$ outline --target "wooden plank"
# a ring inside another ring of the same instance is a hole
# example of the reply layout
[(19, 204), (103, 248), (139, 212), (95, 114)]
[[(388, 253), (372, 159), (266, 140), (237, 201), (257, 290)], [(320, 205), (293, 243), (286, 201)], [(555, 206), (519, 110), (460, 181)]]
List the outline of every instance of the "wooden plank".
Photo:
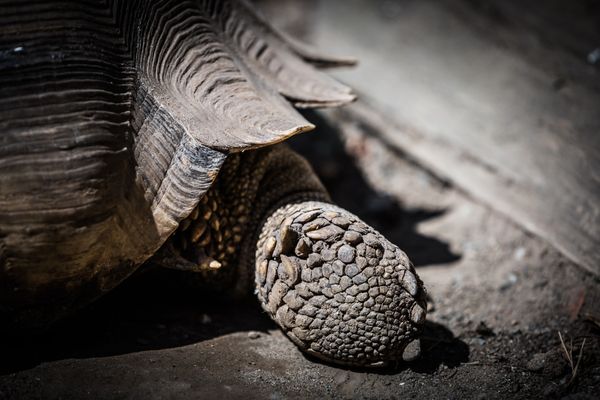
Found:
[(379, 4), (364, 0), (350, 0), (342, 8), (334, 2), (321, 1), (314, 15), (314, 42), (323, 48), (335, 49), (338, 54), (351, 54), (361, 60), (358, 68), (336, 74), (359, 91), (362, 97), (383, 113), (378, 115), (359, 103), (348, 110), (347, 119), (354, 114), (376, 126), (383, 139), (391, 145), (399, 147), (422, 163), (532, 232), (542, 237), (586, 269), (600, 276), (600, 99), (597, 68), (576, 54), (580, 46), (568, 47), (568, 37), (554, 47), (535, 38), (553, 18), (526, 22), (533, 17), (522, 18), (518, 24), (512, 24), (505, 19), (518, 14), (512, 9), (496, 22), (458, 2), (454, 8), (432, 2), (403, 2), (394, 10), (382, 9)]

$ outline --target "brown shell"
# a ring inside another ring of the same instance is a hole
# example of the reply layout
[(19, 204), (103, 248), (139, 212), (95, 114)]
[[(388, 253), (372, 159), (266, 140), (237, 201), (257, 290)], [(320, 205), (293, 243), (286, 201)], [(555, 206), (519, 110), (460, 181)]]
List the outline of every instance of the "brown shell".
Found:
[(299, 106), (330, 106), (350, 102), (354, 97), (350, 90), (313, 67), (343, 64), (348, 61), (328, 59), (303, 46), (289, 41), (242, 1), (117, 0), (97, 1), (55, 1), (2, 3), (0, 13), (0, 315), (13, 326), (27, 320), (48, 321), (112, 288), (155, 252), (193, 208), (212, 183), (227, 153), (272, 144), (313, 127), (291, 106), (290, 101)]

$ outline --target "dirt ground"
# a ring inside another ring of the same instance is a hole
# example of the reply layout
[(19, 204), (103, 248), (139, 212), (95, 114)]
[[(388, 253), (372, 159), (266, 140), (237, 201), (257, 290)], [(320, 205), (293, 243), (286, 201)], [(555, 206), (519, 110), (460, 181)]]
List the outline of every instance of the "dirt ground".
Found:
[[(210, 398), (279, 399), (334, 398), (346, 399), (476, 399), (549, 398), (577, 400), (600, 398), (600, 280), (565, 257), (545, 241), (521, 228), (520, 224), (501, 215), (457, 187), (440, 172), (433, 172), (409, 154), (386, 142), (378, 129), (352, 111), (365, 105), (360, 101), (344, 111), (310, 112), (305, 116), (319, 127), (314, 131), (289, 140), (292, 146), (309, 159), (336, 202), (375, 227), (409, 254), (428, 290), (429, 308), (419, 357), (384, 370), (358, 370), (331, 366), (303, 356), (260, 308), (255, 298), (235, 299), (228, 295), (210, 296), (180, 287), (176, 272), (152, 269), (130, 278), (116, 290), (41, 336), (0, 343), (0, 399), (187, 399)], [(306, 11), (314, 2), (262, 1), (276, 6), (279, 14), (289, 17), (293, 32), (302, 37)], [(377, 0), (380, 7), (396, 6), (402, 2)]]
[[(335, 112), (323, 114), (310, 113), (307, 117), (320, 127), (315, 131), (292, 140), (292, 145), (310, 160), (332, 194), (334, 200), (371, 223), (410, 255), (427, 287), (431, 301), (428, 320), (421, 342), (421, 357), (386, 370), (354, 370), (330, 366), (304, 357), (264, 314), (254, 298), (207, 297), (175, 287), (171, 274), (155, 270), (132, 278), (115, 291), (41, 337), (3, 344), (0, 383), (0, 399), (38, 398), (51, 399), (88, 398), (92, 399), (235, 398), (285, 399), (302, 398), (537, 398), (596, 399), (600, 389), (600, 283), (535, 237), (471, 199), (457, 189), (380, 141), (372, 128), (360, 121), (338, 121)], [(566, 360), (565, 349), (573, 359), (573, 366)]]

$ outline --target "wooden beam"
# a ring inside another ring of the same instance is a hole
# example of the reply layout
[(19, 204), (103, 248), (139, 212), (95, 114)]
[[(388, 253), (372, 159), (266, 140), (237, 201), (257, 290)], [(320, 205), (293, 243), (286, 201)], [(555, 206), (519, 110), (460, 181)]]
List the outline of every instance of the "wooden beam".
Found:
[[(453, 6), (427, 2), (406, 2), (397, 10), (383, 12), (375, 3), (362, 0), (351, 0), (343, 7), (323, 0), (314, 15), (314, 41), (324, 48), (334, 49), (341, 54), (352, 54), (361, 62), (356, 70), (344, 71), (336, 75), (357, 89), (370, 106), (359, 103), (342, 112), (344, 118), (376, 126), (381, 139), (407, 153), (463, 190), (547, 241), (577, 263), (600, 277), (600, 90), (598, 69), (575, 51), (563, 42), (554, 45), (537, 39), (546, 21), (556, 20), (546, 17), (535, 24), (522, 22), (518, 25), (505, 21), (513, 14), (507, 13), (496, 21), (462, 3)], [(535, 16), (520, 19), (526, 22)]]

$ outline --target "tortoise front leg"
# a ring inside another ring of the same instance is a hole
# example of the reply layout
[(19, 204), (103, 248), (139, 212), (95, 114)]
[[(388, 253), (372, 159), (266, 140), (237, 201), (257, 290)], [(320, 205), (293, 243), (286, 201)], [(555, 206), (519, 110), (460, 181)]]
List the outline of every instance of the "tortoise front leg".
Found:
[(332, 362), (350, 365), (377, 365), (400, 358), (406, 345), (416, 338), (425, 319), (426, 310), (424, 289), (405, 253), (353, 214), (330, 203), (329, 196), (307, 162), (284, 144), (228, 157), (214, 185), (194, 213), (196, 218), (184, 223), (174, 240), (188, 256), (200, 254), (199, 262), (213, 261), (222, 267), (217, 270), (203, 269), (205, 275), (210, 275), (223, 286), (234, 286), (237, 292), (243, 292), (254, 286), (263, 307), (291, 340), (307, 353)]
[(423, 287), (405, 253), (353, 214), (337, 206), (322, 202), (301, 202), (287, 204), (279, 208), (266, 219), (257, 244), (256, 261), (256, 281), (258, 296), (264, 308), (285, 332), (302, 350), (319, 358), (337, 363), (353, 365), (377, 365), (393, 360), (399, 360), (406, 345), (415, 339), (425, 319), (426, 309)]

